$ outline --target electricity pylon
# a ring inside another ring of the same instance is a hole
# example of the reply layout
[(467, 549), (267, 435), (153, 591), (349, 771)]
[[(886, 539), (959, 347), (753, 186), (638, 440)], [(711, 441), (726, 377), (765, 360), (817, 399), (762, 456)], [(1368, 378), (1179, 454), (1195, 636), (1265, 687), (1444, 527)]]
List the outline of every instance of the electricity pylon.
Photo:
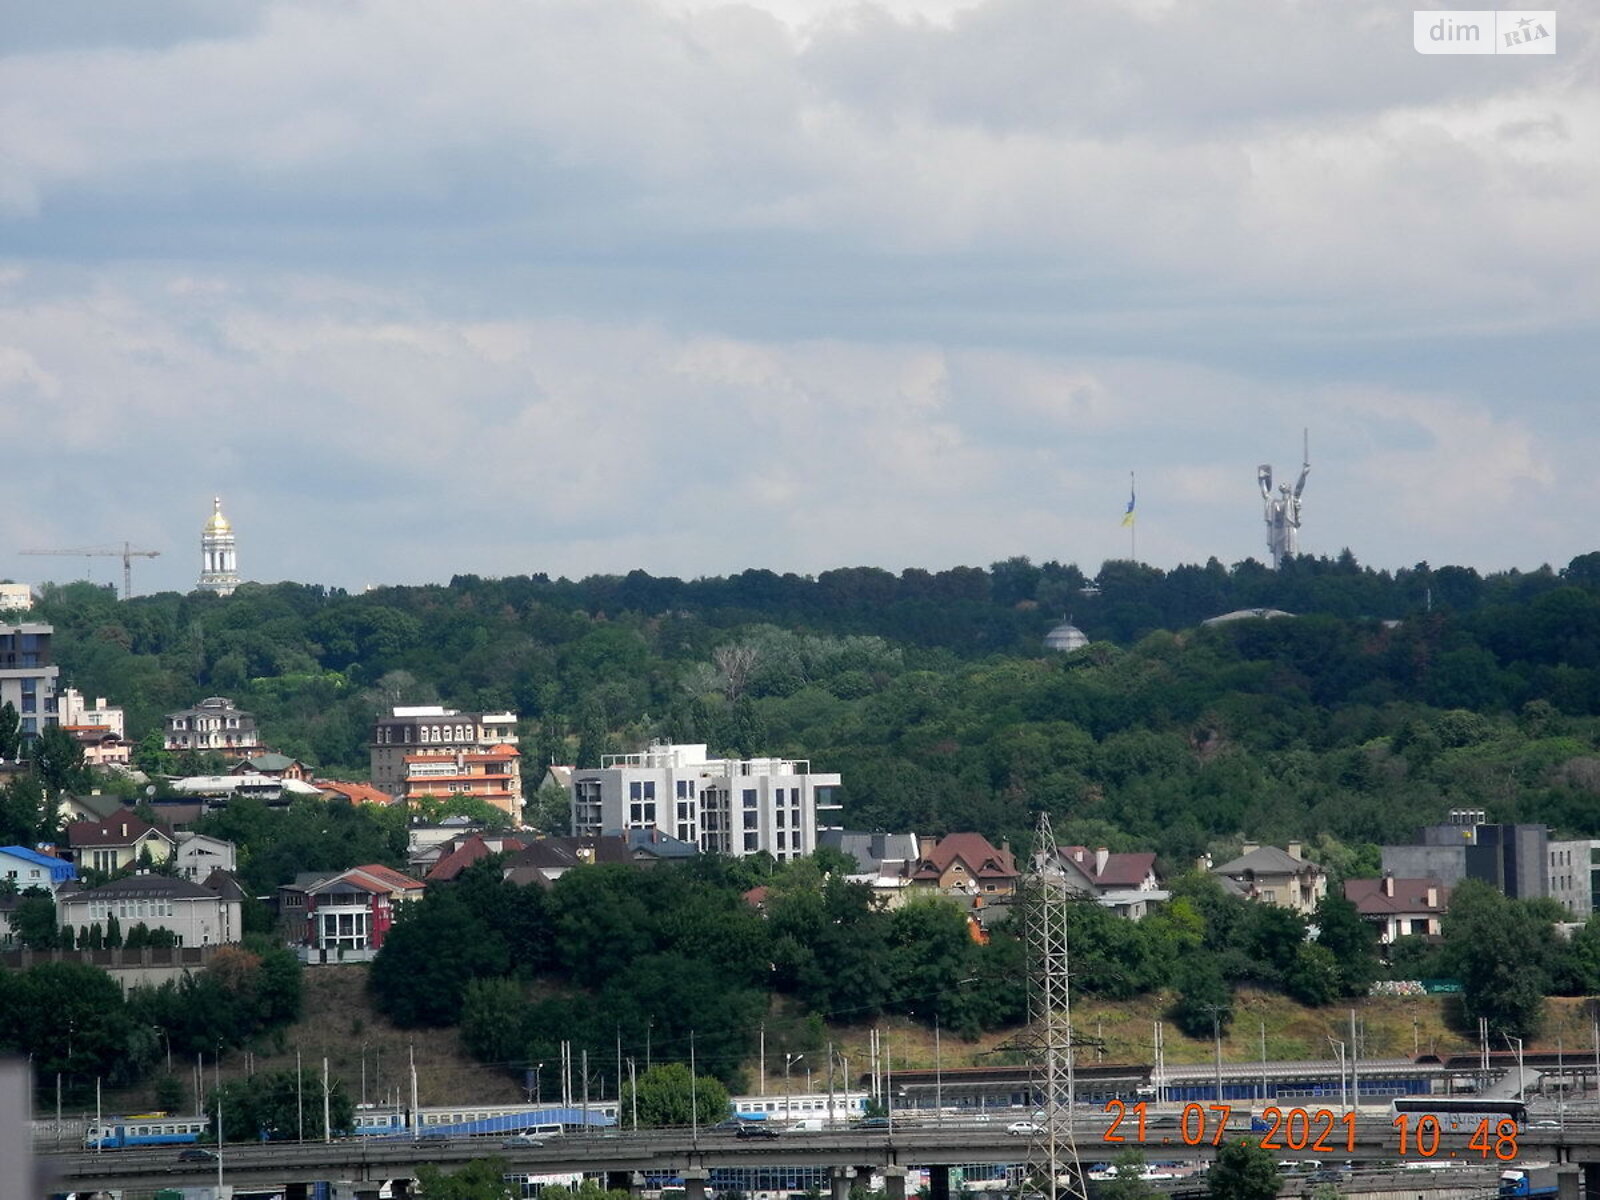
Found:
[(1029, 1052), (1032, 1086), (1038, 1107), (1030, 1140), (1027, 1166), (1020, 1190), (1022, 1196), (1042, 1200), (1086, 1200), (1086, 1190), (1074, 1136), (1075, 1078), (1069, 971), (1068, 912), (1075, 900), (1063, 871), (1048, 814), (1040, 813), (1030, 862), (1022, 880), (1021, 908), (1029, 963), (1028, 1028), (1023, 1040)]

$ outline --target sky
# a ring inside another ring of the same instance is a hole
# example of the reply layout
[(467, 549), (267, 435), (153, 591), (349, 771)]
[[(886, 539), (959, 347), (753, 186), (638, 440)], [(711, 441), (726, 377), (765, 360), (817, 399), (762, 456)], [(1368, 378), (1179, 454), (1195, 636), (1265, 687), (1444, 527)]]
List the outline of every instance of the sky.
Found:
[(1016, 555), (1081, 565), (1132, 556), (1157, 566), (1267, 558), (1258, 463), (1292, 481), (1310, 431), (1300, 550), (1393, 569), (1423, 562), (1527, 570), (1600, 549), (1600, 49), (1600, 8), (1559, 9), (1554, 56), (1434, 56), (1414, 51), (1412, 10), (1381, 0), (336, 0), (0, 0), (0, 428), (10, 449), (0, 520), (0, 578), (120, 581), (115, 558), (34, 558), (18, 551), (133, 544), (136, 592), (192, 588), (213, 495), (236, 527), (241, 576), (348, 587), (534, 573), (681, 575), (987, 564)]

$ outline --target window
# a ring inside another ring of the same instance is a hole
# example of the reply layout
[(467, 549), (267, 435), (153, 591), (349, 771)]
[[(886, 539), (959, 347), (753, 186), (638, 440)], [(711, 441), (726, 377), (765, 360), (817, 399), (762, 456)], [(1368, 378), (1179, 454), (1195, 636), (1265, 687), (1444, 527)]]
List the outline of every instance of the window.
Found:
[(786, 810), (779, 808), (775, 813), (775, 822), (777, 828), (782, 829), (786, 827)]
[(744, 836), (744, 849), (748, 852), (753, 852), (759, 849), (758, 840), (758, 835), (755, 833), (746, 833)]
[(743, 789), (742, 794), (743, 807), (747, 809), (753, 809), (757, 807), (757, 789)]
[(759, 814), (754, 812), (746, 812), (744, 815), (744, 829), (749, 830), (755, 830), (759, 828)]
[(630, 799), (636, 801), (642, 799), (642, 783), (639, 781), (631, 781), (629, 787), (629, 791)]

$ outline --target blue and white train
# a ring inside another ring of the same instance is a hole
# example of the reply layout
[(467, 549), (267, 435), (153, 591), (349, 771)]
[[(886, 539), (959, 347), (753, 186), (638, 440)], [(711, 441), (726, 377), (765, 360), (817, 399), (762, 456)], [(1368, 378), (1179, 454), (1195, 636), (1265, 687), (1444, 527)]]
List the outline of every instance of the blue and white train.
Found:
[(176, 1115), (164, 1113), (148, 1113), (125, 1117), (104, 1117), (97, 1123), (91, 1120), (86, 1129), (83, 1143), (86, 1149), (193, 1144), (209, 1133), (211, 1123), (208, 1115)]

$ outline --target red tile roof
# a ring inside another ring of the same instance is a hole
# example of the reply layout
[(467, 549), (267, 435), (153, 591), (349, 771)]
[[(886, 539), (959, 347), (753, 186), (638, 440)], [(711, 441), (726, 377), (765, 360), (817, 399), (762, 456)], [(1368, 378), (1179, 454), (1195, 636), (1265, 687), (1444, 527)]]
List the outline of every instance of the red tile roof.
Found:
[(1068, 859), (1098, 887), (1113, 888), (1137, 888), (1154, 870), (1155, 852), (1108, 853), (1104, 869), (1096, 872), (1097, 852), (1083, 846), (1063, 846), (1057, 848), (1064, 859)]
[(497, 852), (487, 844), (481, 836), (473, 835), (441, 858), (427, 874), (428, 882), (446, 882), (454, 879), (469, 866), (495, 853), (510, 853), (525, 849), (525, 842), (514, 838), (503, 838), (503, 850)]
[(389, 867), (379, 864), (367, 864), (352, 868), (385, 885), (392, 890), (422, 890), (425, 886), (422, 882)]
[[(1385, 916), (1393, 914), (1442, 913), (1447, 912), (1452, 889), (1433, 878), (1388, 878), (1346, 880), (1343, 886), (1345, 898), (1355, 905), (1359, 913), (1365, 916)], [(1385, 892), (1385, 882), (1391, 884), (1392, 895)], [(1430, 890), (1433, 894), (1434, 904), (1428, 904)]]
[(913, 877), (922, 880), (938, 879), (958, 858), (965, 866), (972, 878), (1015, 879), (1018, 873), (1013, 856), (1009, 850), (998, 850), (981, 835), (976, 833), (952, 833), (925, 849)]
[(368, 803), (386, 806), (395, 803), (395, 798), (368, 783), (353, 783), (325, 780), (313, 780), (314, 785), (323, 791), (341, 796), (354, 804)]

